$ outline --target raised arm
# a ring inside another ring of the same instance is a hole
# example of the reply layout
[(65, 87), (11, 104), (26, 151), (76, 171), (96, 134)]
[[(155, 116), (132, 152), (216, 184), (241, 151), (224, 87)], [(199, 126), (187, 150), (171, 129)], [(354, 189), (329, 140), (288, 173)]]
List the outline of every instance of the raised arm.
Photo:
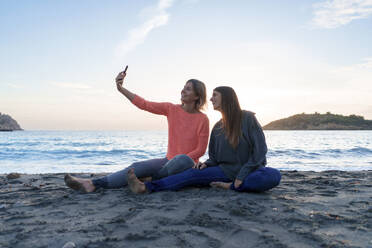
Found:
[(126, 72), (124, 71), (120, 72), (116, 78), (116, 85), (119, 92), (121, 93), (136, 106), (141, 109), (155, 114), (164, 115), (168, 115), (171, 104), (169, 103), (163, 103), (151, 102), (147, 101), (123, 87), (124, 78), (126, 77)]
[(124, 95), (125, 97), (131, 101), (135, 98), (135, 94), (134, 94), (125, 88), (123, 86), (124, 79), (126, 76), (126, 72), (122, 71), (124, 72), (120, 72), (116, 78), (116, 84), (118, 91)]

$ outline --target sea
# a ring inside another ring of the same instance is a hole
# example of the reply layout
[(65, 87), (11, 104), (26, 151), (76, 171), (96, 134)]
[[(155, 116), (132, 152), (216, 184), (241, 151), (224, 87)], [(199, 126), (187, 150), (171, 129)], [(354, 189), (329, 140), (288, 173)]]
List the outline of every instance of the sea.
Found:
[[(113, 172), (124, 168), (137, 161), (165, 157), (167, 148), (167, 131), (15, 131), (13, 132), (0, 132), (0, 174), (15, 172), (31, 174), (48, 173), (63, 173), (67, 172), (76, 173), (82, 172), (90, 173)], [(339, 170), (345, 171), (372, 170), (372, 131), (265, 131), (268, 148), (267, 158), (268, 166), (283, 170), (312, 171)], [(209, 157), (206, 153), (201, 159), (203, 161)]]

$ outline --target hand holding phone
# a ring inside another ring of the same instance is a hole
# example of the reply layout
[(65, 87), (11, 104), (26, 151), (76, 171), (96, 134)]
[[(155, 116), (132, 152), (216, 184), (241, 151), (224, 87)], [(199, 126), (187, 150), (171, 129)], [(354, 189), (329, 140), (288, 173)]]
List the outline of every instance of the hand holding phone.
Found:
[(120, 88), (123, 84), (124, 79), (126, 75), (126, 72), (128, 68), (128, 65), (126, 66), (124, 71), (120, 72), (116, 78), (116, 83), (118, 88), (120, 85)]

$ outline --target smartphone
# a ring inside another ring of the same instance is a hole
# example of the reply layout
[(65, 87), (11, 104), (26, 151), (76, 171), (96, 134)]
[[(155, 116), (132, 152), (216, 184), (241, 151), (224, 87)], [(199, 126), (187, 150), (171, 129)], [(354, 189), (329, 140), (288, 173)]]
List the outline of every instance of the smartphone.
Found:
[(127, 69), (128, 69), (128, 65), (124, 68), (126, 69), (122, 72), (125, 73), (126, 73)]

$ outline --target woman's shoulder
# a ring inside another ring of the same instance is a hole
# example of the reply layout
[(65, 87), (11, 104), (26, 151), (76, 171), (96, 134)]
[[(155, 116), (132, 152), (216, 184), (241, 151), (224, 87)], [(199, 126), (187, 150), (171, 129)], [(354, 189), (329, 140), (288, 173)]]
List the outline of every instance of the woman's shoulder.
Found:
[(181, 104), (174, 103), (168, 102), (166, 103), (170, 105), (168, 106), (175, 111), (177, 112), (182, 110), (182, 108)]
[(255, 112), (250, 111), (246, 110), (242, 110), (242, 119), (243, 121), (247, 121), (251, 120), (255, 118)]
[(243, 117), (254, 117), (255, 116), (255, 112), (250, 111), (246, 110), (242, 110), (242, 113)]
[(218, 130), (222, 128), (222, 119), (221, 119), (215, 123), (213, 127), (212, 131), (214, 131)]
[(207, 115), (208, 114), (202, 113), (204, 112), (199, 112), (200, 115), (203, 120), (205, 120), (209, 121), (209, 119)]
[(209, 127), (209, 119), (207, 115), (205, 113), (201, 112), (197, 112), (197, 113), (190, 114), (193, 120), (194, 121), (198, 122), (201, 125), (208, 125)]
[(249, 126), (253, 124), (251, 123), (254, 123), (256, 118), (255, 116), (255, 112), (244, 110), (242, 110), (242, 122), (243, 126)]

